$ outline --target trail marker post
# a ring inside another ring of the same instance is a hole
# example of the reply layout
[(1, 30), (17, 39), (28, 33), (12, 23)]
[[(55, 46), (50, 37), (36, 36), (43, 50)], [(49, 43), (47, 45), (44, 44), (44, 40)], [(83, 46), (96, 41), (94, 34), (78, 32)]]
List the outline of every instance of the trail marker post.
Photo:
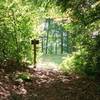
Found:
[(34, 50), (33, 48), (34, 54), (34, 58), (33, 62), (34, 64), (34, 68), (36, 68), (36, 62), (37, 64), (36, 59), (36, 45), (39, 44), (39, 40), (33, 39), (35, 40), (31, 40), (31, 45), (32, 43)]

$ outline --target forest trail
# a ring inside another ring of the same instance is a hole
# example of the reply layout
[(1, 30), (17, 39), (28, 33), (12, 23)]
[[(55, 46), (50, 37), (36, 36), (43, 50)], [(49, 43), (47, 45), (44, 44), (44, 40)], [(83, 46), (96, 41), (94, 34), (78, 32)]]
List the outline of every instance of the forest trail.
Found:
[[(48, 61), (44, 61), (40, 60), (36, 65), (36, 68), (34, 69), (39, 70), (49, 70), (56, 71), (60, 71), (59, 67), (60, 66), (54, 63), (55, 62)], [(34, 65), (30, 65), (27, 67), (32, 68), (34, 67)]]
[[(0, 70), (0, 100), (100, 100), (100, 91), (98, 88), (99, 83), (94, 80), (85, 77), (77, 76), (79, 75), (70, 74), (72, 75), (66, 74), (65, 74), (61, 72), (50, 70), (43, 70), (39, 69), (33, 70), (32, 69), (28, 71), (30, 75), (30, 80), (22, 80), (16, 81), (16, 75), (21, 72), (16, 71), (16, 72), (7, 74), (4, 70)], [(27, 71), (23, 72), (26, 73), (26, 72)]]
[(45, 56), (41, 56), (37, 62), (37, 69), (47, 70), (45, 69), (49, 70), (47, 69), (52, 70), (59, 71), (60, 69), (60, 65), (62, 62), (65, 56), (66, 58), (66, 55), (65, 55), (43, 55)]
[(41, 69), (44, 70), (48, 69), (53, 70), (59, 70), (59, 69), (58, 65), (52, 62), (48, 61), (41, 61), (37, 63), (37, 69)]

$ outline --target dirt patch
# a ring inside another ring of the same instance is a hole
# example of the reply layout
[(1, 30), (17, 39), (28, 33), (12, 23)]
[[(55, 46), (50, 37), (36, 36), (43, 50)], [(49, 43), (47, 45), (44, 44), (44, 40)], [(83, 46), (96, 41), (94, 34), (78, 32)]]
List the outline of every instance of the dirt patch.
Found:
[(63, 73), (55, 71), (49, 70), (27, 70), (28, 73), (30, 73), (31, 78), (30, 80), (16, 81), (15, 77), (18, 72), (11, 73), (7, 74), (3, 69), (0, 72), (0, 100), (100, 100), (100, 89), (99, 82), (97, 82), (88, 78), (84, 77), (80, 77), (76, 75), (64, 75)]

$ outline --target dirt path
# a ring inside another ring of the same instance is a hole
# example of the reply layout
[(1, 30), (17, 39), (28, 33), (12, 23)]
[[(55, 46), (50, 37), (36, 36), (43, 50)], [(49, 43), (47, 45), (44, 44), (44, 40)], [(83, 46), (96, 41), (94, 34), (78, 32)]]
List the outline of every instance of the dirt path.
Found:
[(42, 62), (37, 63), (37, 69), (48, 69), (55, 70), (59, 70), (59, 66), (58, 68), (57, 64), (54, 63), (49, 61), (44, 61), (46, 62), (40, 61)]
[(34, 70), (30, 69), (29, 72), (31, 76), (31, 81), (23, 80), (25, 81), (16, 82), (14, 77), (17, 73), (17, 72), (13, 74), (12, 73), (6, 74), (2, 69), (0, 72), (0, 100), (100, 100), (100, 91), (98, 87), (98, 83), (93, 80), (90, 79), (85, 77), (80, 77), (76, 75), (65, 75), (59, 72), (50, 70)]
[(63, 59), (64, 56), (67, 56), (65, 55), (43, 55), (45, 56), (41, 56), (37, 62), (37, 68), (40, 69), (47, 69), (56, 70), (57, 71), (58, 70), (59, 72), (60, 68), (60, 64), (62, 63)]

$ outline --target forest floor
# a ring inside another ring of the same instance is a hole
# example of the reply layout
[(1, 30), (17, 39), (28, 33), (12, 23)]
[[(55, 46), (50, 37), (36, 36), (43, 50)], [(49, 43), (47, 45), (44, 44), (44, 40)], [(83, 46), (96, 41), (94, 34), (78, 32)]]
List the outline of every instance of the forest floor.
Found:
[[(64, 74), (66, 73), (59, 72), (55, 70), (50, 70), (44, 69), (46, 70), (40, 69), (31, 69), (27, 68), (23, 70), (20, 71), (18, 70), (14, 72), (14, 71), (9, 70), (5, 69), (7, 70), (1, 68), (0, 71), (0, 100), (100, 100), (100, 81), (95, 81), (97, 80), (90, 79), (87, 77), (80, 76), (73, 74)], [(21, 80), (16, 79), (17, 74), (22, 72), (26, 72), (30, 74), (30, 80)]]
[(60, 65), (65, 58), (66, 58), (67, 54), (61, 55), (63, 54), (59, 55), (55, 55), (51, 54), (53, 55), (42, 55), (42, 56), (38, 58), (37, 67), (37, 68), (42, 69), (46, 69), (57, 70), (55, 71), (60, 70), (61, 66)]

